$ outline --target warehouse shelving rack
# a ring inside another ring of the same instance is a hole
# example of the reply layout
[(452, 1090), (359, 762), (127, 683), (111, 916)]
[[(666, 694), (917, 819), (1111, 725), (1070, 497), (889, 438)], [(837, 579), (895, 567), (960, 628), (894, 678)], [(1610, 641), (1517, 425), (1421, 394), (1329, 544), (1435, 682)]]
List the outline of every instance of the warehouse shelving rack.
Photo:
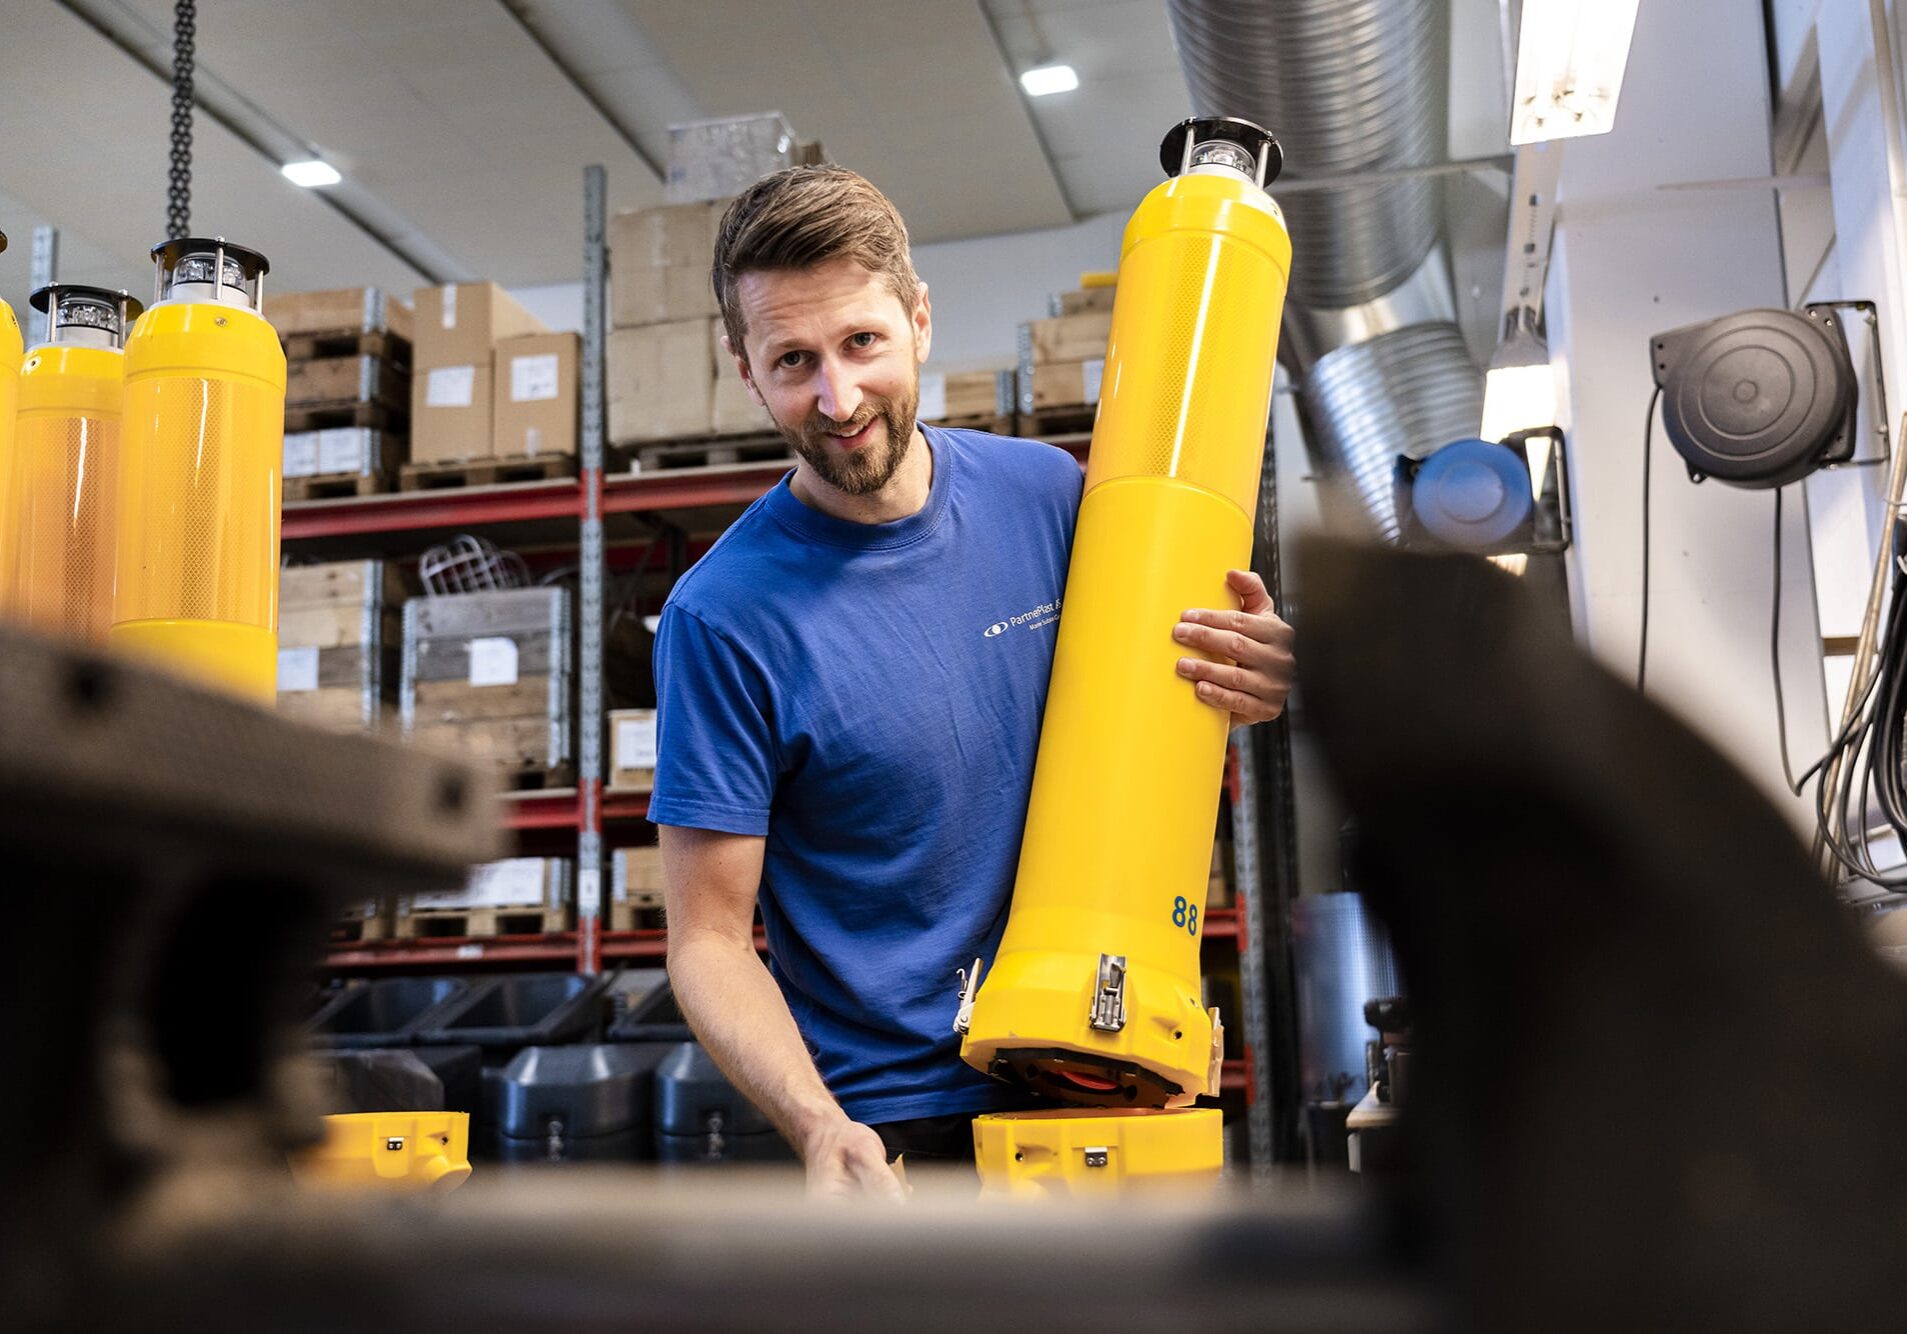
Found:
[[(500, 823), (522, 839), (576, 838), (577, 929), (537, 936), (395, 940), (333, 946), (324, 965), (330, 974), (375, 975), (399, 972), (571, 965), (593, 973), (605, 964), (660, 960), (666, 952), (665, 930), (602, 931), (603, 842), (640, 826), (648, 813), (648, 796), (604, 791), (602, 605), (610, 524), (619, 524), (618, 540), (657, 540), (638, 525), (619, 527), (630, 516), (661, 518), (684, 511), (740, 511), (773, 487), (790, 466), (785, 460), (611, 476), (606, 471), (604, 350), (608, 266), (604, 171), (594, 165), (585, 170), (584, 300), (579, 476), (545, 481), (295, 502), (284, 506), (281, 538), (287, 549), (322, 559), (415, 554), (452, 532), (478, 528), (502, 540), (575, 547), (579, 557), (577, 686), (578, 774), (576, 787), (509, 794), (500, 800)], [(1208, 912), (1201, 940), (1237, 942), (1248, 1034), (1264, 1032), (1263, 993), (1252, 964), (1262, 930), (1251, 890), (1257, 881), (1255, 841), (1234, 816), (1238, 906)], [(1264, 1064), (1248, 1037), (1245, 1059), (1224, 1062), (1222, 1092), (1245, 1092), (1254, 1111), (1267, 1100)], [(1241, 794), (1237, 745), (1229, 771), (1234, 812), (1252, 809), (1247, 764)], [(1090, 431), (1044, 438), (1085, 464)], [(758, 926), (756, 948), (766, 948)]]

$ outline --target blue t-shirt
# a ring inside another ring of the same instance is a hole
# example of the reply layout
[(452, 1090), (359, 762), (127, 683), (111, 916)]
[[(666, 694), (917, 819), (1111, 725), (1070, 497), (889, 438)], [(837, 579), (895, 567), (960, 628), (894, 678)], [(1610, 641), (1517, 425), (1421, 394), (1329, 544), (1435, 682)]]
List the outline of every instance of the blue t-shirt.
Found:
[(655, 823), (767, 836), (760, 904), (774, 972), (827, 1085), (850, 1117), (869, 1123), (1018, 1106), (1024, 1096), (963, 1064), (951, 1025), (957, 1005), (957, 969), (993, 955), (1004, 927), (1022, 835), (1082, 479), (1072, 456), (1038, 442), (923, 426), (934, 464), (929, 500), (914, 516), (870, 526), (831, 518), (799, 502), (785, 480), (754, 504), (676, 585), (662, 614), (656, 650), (660, 750), (649, 816)]

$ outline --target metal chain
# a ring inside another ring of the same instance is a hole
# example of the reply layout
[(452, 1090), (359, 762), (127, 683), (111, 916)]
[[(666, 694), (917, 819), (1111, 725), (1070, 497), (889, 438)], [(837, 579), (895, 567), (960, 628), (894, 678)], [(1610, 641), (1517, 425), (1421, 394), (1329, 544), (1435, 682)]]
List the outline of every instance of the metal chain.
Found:
[(174, 57), (171, 106), (171, 142), (166, 230), (168, 240), (186, 236), (189, 232), (196, 14), (196, 0), (175, 0)]

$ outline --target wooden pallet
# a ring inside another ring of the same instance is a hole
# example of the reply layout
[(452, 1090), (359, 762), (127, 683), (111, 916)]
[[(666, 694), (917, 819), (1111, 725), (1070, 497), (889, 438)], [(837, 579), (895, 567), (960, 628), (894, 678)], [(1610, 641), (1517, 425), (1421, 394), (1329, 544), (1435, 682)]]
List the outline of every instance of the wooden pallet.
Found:
[(1019, 413), (1016, 417), (1015, 433), (1020, 436), (1038, 440), (1063, 435), (1091, 433), (1098, 413), (1096, 405), (1070, 405), (1047, 408), (1033, 413)]
[(1016, 416), (1012, 414), (994, 414), (988, 413), (946, 418), (928, 424), (948, 429), (968, 429), (1003, 435), (1013, 435), (1016, 431)]
[(383, 912), (371, 917), (355, 914), (335, 920), (330, 931), (331, 944), (358, 944), (375, 942), (392, 938), (394, 927), (394, 920), (387, 903)]
[(387, 331), (368, 332), (356, 329), (295, 334), (283, 339), (287, 362), (356, 355), (368, 355), (380, 357), (396, 365), (407, 366), (411, 363), (411, 344), (407, 338)]
[(478, 908), (413, 910), (395, 919), (395, 938), (402, 940), (433, 938), (481, 938), (514, 935), (536, 935), (562, 932), (569, 928), (568, 909), (551, 910), (540, 904)]
[(792, 465), (793, 457), (786, 441), (778, 435), (750, 434), (745, 436), (719, 437), (687, 442), (679, 441), (629, 447), (634, 456), (633, 471), (644, 473), (746, 463), (787, 461)]
[(337, 401), (322, 403), (310, 403), (288, 406), (285, 413), (285, 428), (286, 433), (351, 427), (363, 427), (401, 434), (408, 430), (408, 406), (402, 409), (385, 403), (356, 401)]
[(559, 765), (539, 768), (531, 767), (497, 768), (498, 782), (505, 790), (523, 792), (575, 787), (575, 774), (573, 762), (565, 762)]
[(663, 908), (639, 905), (634, 903), (613, 903), (607, 904), (606, 929), (614, 931), (649, 930), (666, 929), (665, 914)]
[(454, 489), (505, 483), (553, 480), (575, 476), (578, 462), (573, 456), (553, 454), (534, 457), (510, 457), (438, 462), (406, 463), (399, 469), (399, 490), (405, 492), (439, 489)]
[(388, 472), (379, 471), (369, 474), (345, 473), (283, 479), (283, 498), (286, 502), (353, 497), (383, 493), (391, 490), (391, 477)]

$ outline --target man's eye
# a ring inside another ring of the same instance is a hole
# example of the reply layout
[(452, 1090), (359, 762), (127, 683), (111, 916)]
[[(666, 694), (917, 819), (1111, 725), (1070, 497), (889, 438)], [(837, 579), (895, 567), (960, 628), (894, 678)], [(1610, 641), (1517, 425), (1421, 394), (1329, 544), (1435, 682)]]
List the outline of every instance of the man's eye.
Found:
[(792, 368), (800, 364), (804, 354), (798, 351), (791, 351), (783, 354), (777, 361), (777, 365), (786, 368)]
[(850, 343), (857, 348), (866, 348), (872, 346), (877, 339), (877, 335), (871, 332), (861, 332), (851, 336)]

